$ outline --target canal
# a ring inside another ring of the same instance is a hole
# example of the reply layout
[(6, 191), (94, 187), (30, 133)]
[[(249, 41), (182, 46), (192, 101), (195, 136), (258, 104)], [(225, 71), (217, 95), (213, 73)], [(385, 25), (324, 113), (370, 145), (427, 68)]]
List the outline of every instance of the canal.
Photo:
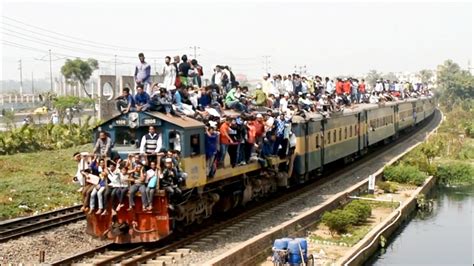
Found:
[(469, 186), (460, 188), (435, 188), (429, 197), (433, 200), (433, 208), (431, 212), (422, 212), (418, 211), (405, 226), (401, 227), (391, 240), (386, 248), (378, 251), (373, 258), (366, 263), (368, 265), (474, 265), (474, 260), (473, 256), (474, 250), (473, 222), (474, 214), (473, 210), (474, 192), (474, 186)]

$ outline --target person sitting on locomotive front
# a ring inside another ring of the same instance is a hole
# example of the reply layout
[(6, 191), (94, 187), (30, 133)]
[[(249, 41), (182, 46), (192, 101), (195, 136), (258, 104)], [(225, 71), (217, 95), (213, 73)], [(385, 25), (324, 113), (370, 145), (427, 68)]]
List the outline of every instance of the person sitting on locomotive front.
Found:
[(82, 191), (83, 201), (83, 205), (81, 208), (81, 210), (86, 212), (89, 211), (90, 199), (91, 193), (94, 188), (99, 182), (99, 177), (96, 175), (92, 174), (92, 170), (90, 169), (86, 169), (81, 172), (84, 175), (86, 184), (84, 187)]
[(135, 206), (134, 199), (135, 195), (139, 190), (141, 194), (142, 206), (143, 211), (146, 211), (147, 200), (146, 193), (146, 184), (145, 186), (146, 177), (144, 172), (144, 168), (141, 162), (139, 161), (135, 163), (135, 167), (132, 171), (130, 180), (132, 184), (130, 188), (129, 197), (129, 206), (128, 211), (132, 210)]
[(146, 181), (147, 187), (146, 185), (147, 205), (146, 210), (151, 211), (153, 208), (153, 202), (155, 190), (157, 189), (157, 183), (158, 177), (161, 173), (161, 171), (162, 170), (154, 168), (156, 169), (150, 169), (146, 171)]
[(116, 98), (116, 107), (119, 112), (125, 114), (131, 111), (135, 111), (135, 102), (134, 97), (130, 94), (130, 90), (128, 87), (124, 87), (122, 91), (122, 95)]
[(93, 153), (98, 156), (100, 156), (110, 158), (113, 144), (111, 139), (106, 131), (100, 131), (99, 134), (99, 138), (98, 138), (94, 147)]
[(124, 164), (122, 165), (118, 176), (119, 176), (119, 180), (120, 184), (115, 190), (115, 196), (117, 199), (117, 204), (116, 211), (118, 212), (123, 207), (124, 207), (123, 201), (129, 189), (129, 181), (130, 179), (129, 170), (125, 162)]
[(173, 160), (170, 158), (166, 158), (165, 161), (165, 167), (162, 174), (160, 181), (160, 188), (163, 188), (168, 194), (168, 196), (170, 200), (169, 208), (170, 210), (174, 210), (174, 208), (173, 204), (178, 200), (182, 193), (178, 186), (177, 177), (177, 171), (173, 164)]
[(112, 207), (113, 210), (117, 204), (115, 199), (116, 191), (116, 190), (120, 188), (120, 177), (119, 175), (120, 171), (116, 165), (118, 165), (114, 162), (109, 162), (110, 164), (106, 171), (108, 183), (105, 189), (104, 196), (104, 211), (103, 215), (107, 215), (107, 206), (109, 203)]
[(162, 147), (162, 134), (160, 133), (157, 134), (154, 126), (149, 126), (147, 134), (143, 136), (140, 142), (140, 154), (149, 156), (158, 153), (158, 152)]
[(79, 187), (78, 192), (80, 192), (83, 190), (85, 183), (85, 178), (81, 172), (84, 170), (89, 168), (90, 158), (88, 153), (86, 152), (81, 152), (83, 153), (75, 152), (73, 156), (74, 160), (78, 163), (76, 174), (73, 179), (74, 182), (78, 182), (80, 185), (80, 189)]
[[(98, 184), (94, 186), (90, 196), (90, 207), (89, 214), (92, 214), (96, 206), (95, 207), (96, 202), (96, 198), (97, 196), (98, 204), (98, 209), (96, 213), (96, 215), (102, 214), (104, 210), (104, 199), (103, 195), (107, 184), (107, 173), (106, 171), (102, 171), (99, 175), (99, 179)], [(105, 212), (106, 214), (106, 209)]]
[(138, 84), (136, 88), (136, 92), (137, 91), (134, 99), (135, 101), (136, 106), (136, 110), (139, 112), (142, 111), (146, 111), (149, 109), (150, 105), (150, 95), (145, 91), (144, 90), (144, 85), (142, 84)]

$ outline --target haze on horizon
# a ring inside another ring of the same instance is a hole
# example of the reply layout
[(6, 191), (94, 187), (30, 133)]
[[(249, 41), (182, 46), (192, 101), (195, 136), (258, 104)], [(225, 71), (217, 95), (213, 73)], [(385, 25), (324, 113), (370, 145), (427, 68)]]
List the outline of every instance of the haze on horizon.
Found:
[(245, 74), (250, 78), (260, 78), (265, 71), (264, 56), (270, 55), (269, 73), (287, 74), (294, 72), (296, 66), (306, 66), (308, 74), (325, 76), (346, 75), (362, 75), (372, 69), (383, 72), (418, 71), (422, 69), (432, 69), (447, 59), (452, 59), (465, 69), (472, 58), (472, 2), (456, 3), (373, 3), (333, 3), (237, 3), (130, 3), (63, 3), (59, 2), (31, 3), (2, 3), (1, 34), (2, 80), (19, 80), (18, 60), (22, 60), (24, 79), (29, 79), (34, 72), (34, 78), (49, 78), (49, 62), (48, 49), (52, 50), (53, 76), (57, 77), (65, 58), (95, 58), (99, 60), (100, 74), (113, 74), (115, 55), (117, 55), (117, 74), (132, 74), (137, 60), (137, 53), (143, 52), (152, 66), (162, 67), (164, 55), (172, 56), (185, 53), (193, 57), (193, 46), (197, 46), (197, 58), (204, 67), (205, 75), (210, 75), (215, 64), (230, 65), (236, 74)]

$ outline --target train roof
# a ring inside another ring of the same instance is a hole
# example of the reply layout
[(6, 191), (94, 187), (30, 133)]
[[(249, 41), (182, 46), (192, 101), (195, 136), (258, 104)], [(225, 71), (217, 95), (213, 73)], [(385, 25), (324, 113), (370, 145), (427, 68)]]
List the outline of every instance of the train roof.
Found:
[(144, 112), (150, 115), (170, 123), (186, 129), (204, 127), (204, 123), (189, 117), (184, 117), (170, 116), (160, 112)]

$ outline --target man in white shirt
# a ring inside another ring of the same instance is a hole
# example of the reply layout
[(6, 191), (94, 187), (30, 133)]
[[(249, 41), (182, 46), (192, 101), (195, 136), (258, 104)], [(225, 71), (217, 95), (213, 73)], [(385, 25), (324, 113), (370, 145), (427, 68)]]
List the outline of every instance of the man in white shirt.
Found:
[(280, 106), (280, 112), (285, 113), (287, 112), (288, 108), (288, 102), (289, 94), (287, 91), (282, 98), (281, 98), (279, 102)]
[(153, 126), (149, 126), (149, 133), (143, 136), (140, 143), (140, 154), (155, 154), (159, 152), (159, 151), (162, 147), (162, 134), (156, 134), (156, 130)]
[(269, 78), (268, 74), (264, 74), (263, 76), (262, 85), (262, 90), (268, 97), (271, 94), (275, 95), (274, 92), (275, 92), (274, 87), (270, 79)]
[(78, 153), (78, 152), (73, 155), (74, 160), (78, 163), (76, 174), (74, 177), (74, 182), (78, 182), (79, 183), (81, 187), (79, 188), (78, 192), (81, 192), (85, 183), (85, 179), (82, 173), (86, 168), (87, 170), (89, 166), (89, 162), (88, 158), (89, 154), (86, 152)]
[(176, 68), (175, 66), (171, 64), (171, 57), (167, 56), (166, 55), (165, 62), (165, 66), (163, 66), (162, 73), (160, 73), (164, 76), (163, 87), (170, 91), (172, 85), (173, 86), (174, 86), (176, 81)]
[(289, 77), (284, 76), (284, 83), (285, 91), (288, 93), (293, 93), (294, 90), (293, 85), (292, 76), (290, 75), (287, 76)]
[(326, 91), (329, 95), (333, 94), (334, 90), (334, 85), (332, 80), (327, 77), (325, 78), (326, 84)]

